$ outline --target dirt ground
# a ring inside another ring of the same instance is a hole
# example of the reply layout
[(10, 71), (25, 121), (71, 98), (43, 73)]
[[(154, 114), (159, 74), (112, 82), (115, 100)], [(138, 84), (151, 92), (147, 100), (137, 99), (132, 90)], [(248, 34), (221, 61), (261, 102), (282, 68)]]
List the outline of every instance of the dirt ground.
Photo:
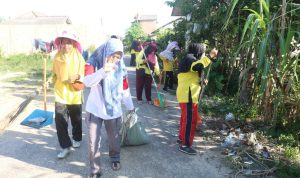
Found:
[[(101, 164), (103, 172), (103, 177), (134, 178), (138, 178), (145, 177), (149, 178), (184, 177), (214, 178), (223, 177), (232, 177), (233, 170), (227, 167), (224, 161), (225, 157), (221, 153), (222, 150), (220, 146), (221, 141), (219, 137), (215, 135), (213, 130), (207, 130), (197, 131), (194, 146), (198, 153), (194, 156), (187, 155), (178, 151), (178, 146), (176, 142), (178, 132), (180, 112), (174, 93), (164, 93), (169, 105), (167, 108), (159, 108), (145, 103), (140, 105), (136, 104), (135, 89), (135, 69), (128, 66), (128, 71), (131, 91), (135, 107), (138, 108), (138, 112), (139, 119), (149, 135), (151, 140), (149, 144), (141, 146), (122, 147), (121, 154), (121, 162), (122, 166), (121, 170), (115, 172), (111, 170), (109, 162), (106, 134), (103, 128), (102, 132), (103, 138), (101, 143), (102, 147)], [(43, 99), (42, 95), (37, 95), (28, 105), (24, 110), (0, 135), (0, 177), (18, 178), (53, 177), (60, 178), (87, 177), (89, 168), (87, 146), (87, 129), (85, 123), (85, 118), (83, 118), (83, 140), (80, 149), (72, 149), (71, 154), (65, 159), (59, 160), (55, 157), (59, 151), (59, 147), (56, 134), (55, 124), (39, 129), (32, 128), (20, 125), (24, 118), (30, 114), (35, 109), (43, 109)], [(30, 90), (24, 94), (24, 90), (29, 90), (26, 87), (16, 88), (11, 96), (24, 98), (23, 95), (28, 95)], [(54, 111), (54, 103), (53, 91), (48, 92), (48, 111)], [(214, 122), (216, 118), (203, 117), (205, 121)], [(3, 97), (12, 91), (8, 89), (4, 92), (0, 92)], [(154, 87), (152, 93), (152, 98), (157, 97)], [(17, 103), (11, 102), (9, 107), (16, 107)], [(126, 57), (124, 61), (128, 64), (130, 58)], [(4, 98), (1, 105), (5, 102)]]

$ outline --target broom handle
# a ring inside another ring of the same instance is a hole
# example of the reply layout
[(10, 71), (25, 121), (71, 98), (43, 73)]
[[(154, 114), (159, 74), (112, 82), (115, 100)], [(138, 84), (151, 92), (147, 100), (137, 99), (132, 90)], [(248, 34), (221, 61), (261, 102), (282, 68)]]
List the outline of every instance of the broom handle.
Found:
[(43, 58), (44, 62), (43, 71), (44, 69), (43, 73), (44, 81), (44, 88), (43, 86), (44, 90), (43, 94), (45, 95), (43, 95), (44, 99), (44, 111), (47, 111), (46, 98), (47, 100), (46, 95), (47, 89), (45, 85), (46, 83), (46, 66), (47, 62), (45, 57)]
[[(203, 96), (206, 85), (202, 85), (204, 86), (201, 86), (201, 92), (199, 93), (198, 102), (199, 103), (202, 98), (202, 96)], [(206, 77), (204, 77), (204, 72), (202, 72), (201, 77), (203, 76), (203, 79), (208, 79), (209, 77), (210, 72), (211, 68), (211, 64), (208, 69), (208, 71)], [(202, 84), (202, 81), (201, 82)]]
[(154, 78), (151, 71), (150, 67), (148, 63), (148, 60), (145, 54), (144, 49), (145, 48), (141, 47), (143, 52), (143, 55), (145, 58), (147, 66), (150, 70), (150, 74), (154, 83), (156, 90), (157, 94), (158, 93), (158, 89)]

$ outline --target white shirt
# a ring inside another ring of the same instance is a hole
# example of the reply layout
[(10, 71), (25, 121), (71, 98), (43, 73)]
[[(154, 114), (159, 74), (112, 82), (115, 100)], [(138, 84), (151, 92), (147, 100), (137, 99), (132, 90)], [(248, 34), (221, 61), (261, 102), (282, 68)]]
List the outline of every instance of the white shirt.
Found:
[(100, 84), (100, 81), (105, 78), (108, 74), (109, 73), (105, 73), (103, 68), (99, 69), (101, 70), (98, 70), (92, 74), (88, 75), (84, 77), (83, 81), (86, 87), (90, 87), (91, 89), (87, 99), (86, 106), (86, 111), (96, 116), (106, 120), (113, 119), (117, 118), (122, 116), (122, 111), (121, 102), (122, 100), (127, 110), (132, 110), (135, 108), (134, 107), (131, 96), (130, 89), (123, 90), (123, 85), (119, 85), (121, 86), (119, 89), (122, 94), (118, 101), (120, 101), (118, 105), (113, 107), (113, 116), (107, 115), (106, 111), (103, 94), (102, 93), (102, 88)]

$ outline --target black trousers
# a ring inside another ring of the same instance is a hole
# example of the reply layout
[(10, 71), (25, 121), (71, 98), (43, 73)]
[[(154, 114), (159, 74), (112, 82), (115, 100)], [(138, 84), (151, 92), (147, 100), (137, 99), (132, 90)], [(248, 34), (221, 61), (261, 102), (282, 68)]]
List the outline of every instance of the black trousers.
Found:
[(162, 89), (169, 89), (167, 88), (173, 89), (173, 71), (165, 71), (165, 77), (164, 88)]
[(72, 138), (76, 141), (81, 141), (82, 139), (82, 104), (71, 105), (61, 104), (62, 103), (55, 102), (55, 121), (58, 139), (60, 145), (63, 149), (72, 146), (72, 143), (68, 133), (68, 123), (70, 117), (72, 128)]
[(136, 54), (131, 54), (130, 66), (136, 66)]

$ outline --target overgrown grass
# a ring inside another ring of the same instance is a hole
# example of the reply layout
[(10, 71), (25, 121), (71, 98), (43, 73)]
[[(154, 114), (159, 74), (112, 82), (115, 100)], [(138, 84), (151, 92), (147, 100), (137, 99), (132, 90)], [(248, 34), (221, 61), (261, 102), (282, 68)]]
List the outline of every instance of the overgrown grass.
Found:
[(300, 165), (298, 164), (287, 164), (280, 161), (278, 162), (277, 163), (277, 171), (276, 171), (278, 176), (281, 178), (293, 178), (291, 177), (295, 178), (299, 177), (300, 173)]
[[(41, 78), (43, 74), (43, 69), (44, 63), (43, 58), (47, 58), (47, 74), (49, 75), (50, 72), (52, 68), (52, 61), (45, 55), (41, 53), (33, 53), (31, 54), (17, 54), (9, 56), (8, 57), (0, 56), (0, 73), (2, 73), (6, 74), (10, 72), (23, 72), (27, 74), (27, 75), (23, 77), (31, 77)], [(15, 80), (22, 80), (22, 77), (19, 77), (16, 77)]]
[(258, 112), (256, 107), (243, 104), (239, 103), (237, 103), (235, 98), (231, 97), (215, 96), (208, 99), (212, 101), (206, 101), (204, 100), (200, 101), (200, 106), (199, 104), (200, 111), (204, 113), (204, 114), (221, 117), (225, 118), (226, 114), (231, 113), (237, 118), (242, 121), (249, 120), (250, 120), (254, 121), (259, 119), (259, 117)]
[(258, 109), (255, 107), (237, 103), (235, 98), (231, 98), (220, 96), (215, 96), (208, 99), (203, 99), (199, 104), (200, 112), (201, 112), (207, 115), (215, 116), (225, 118), (226, 114), (231, 113), (242, 122), (247, 120), (252, 122), (255, 126), (256, 131), (259, 131), (264, 137), (269, 138), (271, 142), (275, 143), (276, 147), (280, 147), (282, 151), (280, 154), (282, 159), (280, 159), (279, 155), (273, 156), (277, 158), (276, 159), (273, 166), (276, 166), (277, 170), (276, 172), (278, 176), (283, 177), (299, 177), (300, 173), (300, 135), (290, 133), (285, 130), (276, 130), (276, 128), (273, 128), (266, 130), (265, 127), (268, 123), (262, 122), (258, 113)]

